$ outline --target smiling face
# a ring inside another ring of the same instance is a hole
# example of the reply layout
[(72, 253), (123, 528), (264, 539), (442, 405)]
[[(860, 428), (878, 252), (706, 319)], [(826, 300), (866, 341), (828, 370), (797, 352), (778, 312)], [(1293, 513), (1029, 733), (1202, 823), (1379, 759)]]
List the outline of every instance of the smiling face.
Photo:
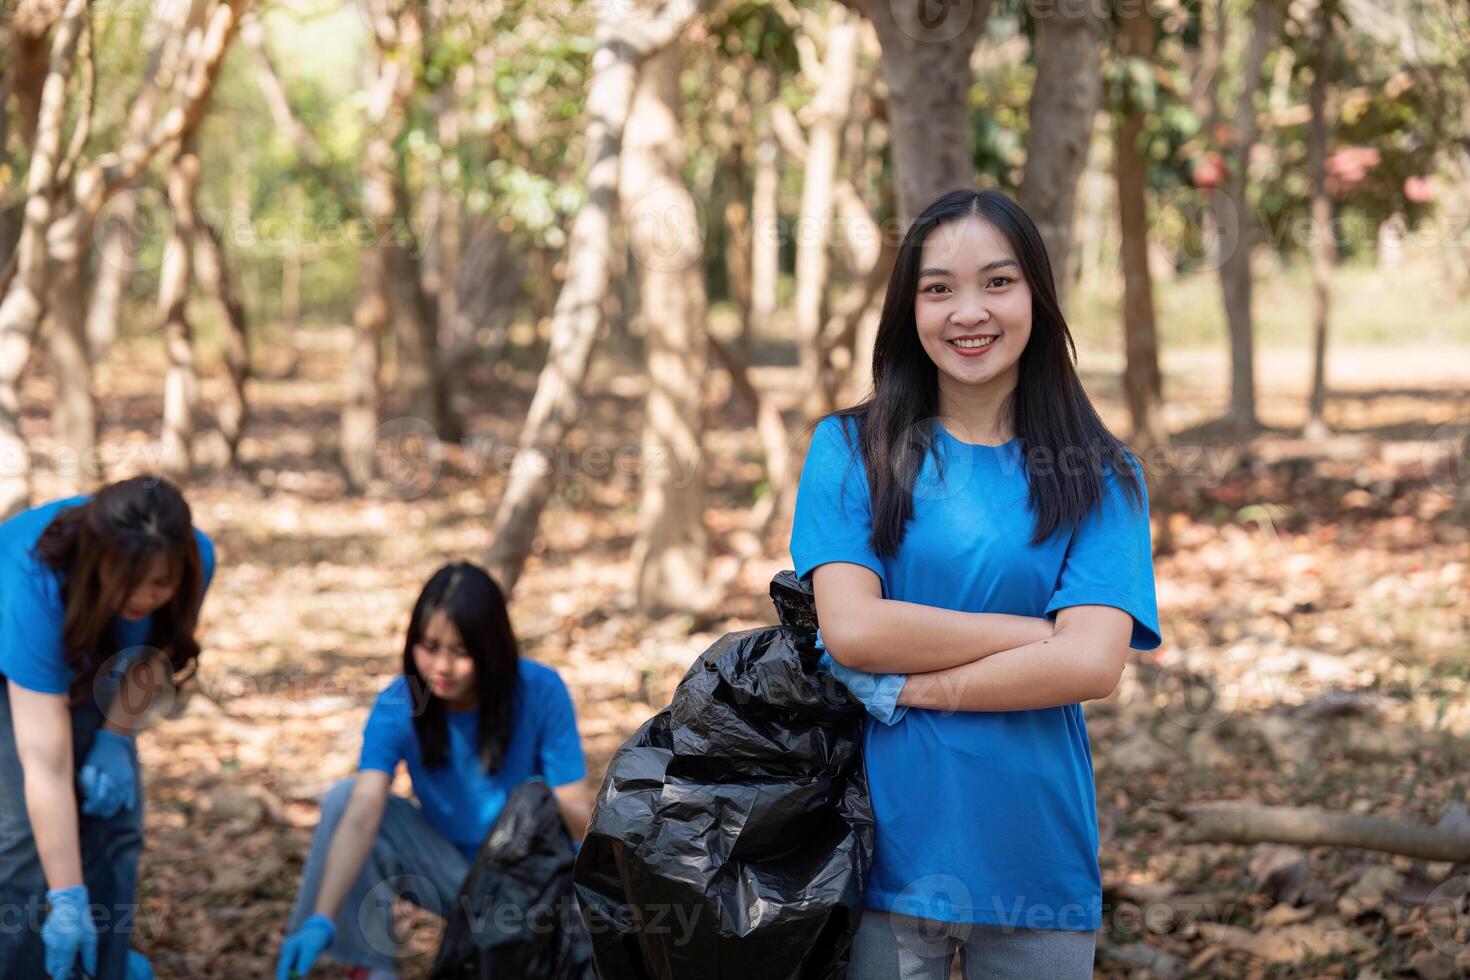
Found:
[(452, 620), (440, 610), (431, 614), (413, 651), (415, 665), (434, 696), (445, 701), (451, 710), (468, 710), (478, 705), (475, 664)]
[(140, 620), (161, 608), (173, 599), (179, 587), (180, 577), (171, 566), (167, 553), (158, 553), (151, 558), (141, 581), (129, 596), (119, 611), (121, 617), (128, 620)]
[(973, 215), (943, 224), (931, 231), (922, 246), (915, 302), (915, 322), (922, 346), (937, 367), (942, 411), (983, 391), (1004, 396), (1012, 390), (1019, 376), (1019, 359), (1030, 337), (1032, 321), (1032, 296), (1017, 257), (1005, 237), (987, 220)]

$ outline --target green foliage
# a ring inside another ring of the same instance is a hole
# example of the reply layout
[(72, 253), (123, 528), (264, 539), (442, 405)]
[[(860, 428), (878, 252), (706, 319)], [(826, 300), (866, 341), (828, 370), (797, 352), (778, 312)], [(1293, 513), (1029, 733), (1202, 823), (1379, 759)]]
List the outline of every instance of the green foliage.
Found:
[[(1013, 194), (1019, 190), (1024, 166), (1026, 139), (1029, 127), (1028, 105), (1034, 77), (1034, 67), (1017, 58), (997, 57), (983, 63), (971, 88), (970, 112), (974, 167), (982, 183)], [(985, 43), (999, 51), (1014, 50), (1023, 27), (1019, 14), (1000, 10), (993, 12), (987, 24)]]
[(715, 53), (730, 61), (745, 60), (764, 67), (772, 67), (784, 74), (796, 73), (799, 65), (794, 30), (769, 0), (745, 0), (715, 16), (710, 28)]

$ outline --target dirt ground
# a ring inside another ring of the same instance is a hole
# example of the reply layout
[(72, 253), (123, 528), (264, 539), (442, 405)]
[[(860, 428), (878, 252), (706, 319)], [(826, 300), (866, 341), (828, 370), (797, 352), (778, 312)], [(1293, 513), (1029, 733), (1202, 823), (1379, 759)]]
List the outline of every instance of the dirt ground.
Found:
[[(1470, 423), (1470, 345), (1429, 349), (1354, 348), (1334, 353), (1330, 440), (1300, 440), (1307, 358), (1295, 351), (1260, 356), (1261, 414), (1271, 431), (1244, 448), (1215, 442), (1206, 423), (1224, 405), (1224, 353), (1186, 351), (1165, 360), (1178, 481), (1168, 499), (1156, 499), (1155, 536), (1173, 539), (1156, 564), (1164, 647), (1136, 657), (1117, 694), (1087, 707), (1097, 772), (1108, 927), (1099, 976), (1372, 976), (1466, 968), (1467, 916), (1436, 925), (1429, 896), (1470, 880), (1470, 868), (1322, 847), (1304, 854), (1308, 878), (1294, 896), (1273, 895), (1249, 865), (1271, 855), (1245, 846), (1182, 844), (1174, 808), (1185, 801), (1228, 798), (1319, 806), (1428, 824), (1467, 802), (1470, 714), (1464, 687), (1470, 656), (1470, 484), (1446, 462), (1447, 440)], [(471, 440), (397, 461), (397, 478), (369, 497), (347, 497), (334, 449), (348, 333), (336, 329), (276, 333), (258, 352), (254, 423), (243, 448), (249, 476), (205, 464), (188, 493), (199, 525), (215, 538), (221, 564), (205, 608), (202, 667), (167, 721), (139, 739), (146, 780), (147, 834), (137, 945), (151, 956), (160, 978), (244, 978), (271, 974), (322, 792), (354, 769), (361, 727), (373, 695), (399, 669), (409, 608), (422, 582), (445, 559), (483, 557), (502, 474), (490, 440), (513, 440), (533, 382), (528, 374), (483, 372), (472, 385)], [(666, 701), (687, 664), (720, 633), (774, 621), (765, 586), (789, 562), (784, 531), (761, 541), (744, 528), (762, 468), (745, 406), (723, 399), (715, 378), (708, 443), (714, 574), (730, 579), (720, 619), (647, 621), (634, 615), (627, 558), (634, 530), (635, 476), (574, 473), (554, 499), (511, 609), (525, 655), (558, 667), (573, 692), (594, 786), (616, 746)], [(162, 352), (138, 342), (118, 351), (101, 374), (103, 440), (117, 476), (147, 468), (161, 408)], [(640, 387), (603, 361), (576, 445), (636, 446)], [(38, 500), (58, 486), (46, 463), (46, 385), (29, 382), (25, 428), (37, 451)], [(1114, 357), (1083, 358), (1086, 381), (1111, 425), (1124, 428)], [(438, 937), (432, 917), (405, 912), (406, 976), (420, 975)], [(206, 414), (220, 385), (216, 372), (203, 385)], [(786, 369), (764, 368), (760, 380), (779, 385)]]

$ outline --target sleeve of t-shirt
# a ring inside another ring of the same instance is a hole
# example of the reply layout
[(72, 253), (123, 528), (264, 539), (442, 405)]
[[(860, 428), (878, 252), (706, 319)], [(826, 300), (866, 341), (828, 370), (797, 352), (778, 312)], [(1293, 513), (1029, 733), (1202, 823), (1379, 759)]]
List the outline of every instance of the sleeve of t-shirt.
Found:
[(561, 677), (553, 672), (547, 679), (538, 709), (539, 727), (538, 765), (547, 785), (553, 787), (579, 782), (585, 778), (587, 772), (572, 699)]
[(201, 605), (212, 581), (216, 567), (217, 560), (216, 551), (212, 541), (206, 534), (196, 528), (194, 532), (201, 562), (202, 579), (201, 598)]
[(1064, 559), (1057, 587), (1044, 612), (1050, 618), (1063, 608), (1081, 605), (1104, 605), (1121, 609), (1134, 619), (1130, 647), (1148, 651), (1160, 645), (1147, 491), (1138, 462), (1129, 460), (1141, 486), (1142, 504), (1135, 504), (1127, 490), (1121, 486), (1110, 469), (1104, 476), (1104, 498), (1076, 527)]
[[(823, 419), (814, 431), (799, 481), (790, 546), (796, 575), (806, 579), (816, 567), (831, 562), (847, 562), (870, 568), (879, 578), (885, 596), (888, 590), (882, 562), (871, 545), (871, 498), (856, 439), (856, 426), (836, 417)], [(902, 674), (871, 674), (839, 665), (824, 653), (828, 666), (877, 720), (889, 725), (896, 724), (908, 710), (895, 702), (907, 678)], [(819, 628), (817, 646), (826, 651)]]
[(789, 548), (798, 578), (807, 578), (816, 567), (832, 561), (859, 564), (873, 571), (887, 589), (882, 562), (872, 547), (870, 495), (853, 424), (848, 424), (844, 435), (842, 418), (830, 417), (822, 420), (816, 427), (801, 471)]
[(63, 638), (64, 606), (57, 577), (40, 567), (11, 570), (0, 592), (0, 671), (10, 682), (39, 693), (62, 694), (67, 692), (70, 680)]
[(408, 702), (410, 694), (405, 683), (399, 678), (378, 695), (365, 726), (359, 765), (359, 770), (372, 770), (393, 774), (404, 757), (405, 725), (409, 724), (412, 707)]

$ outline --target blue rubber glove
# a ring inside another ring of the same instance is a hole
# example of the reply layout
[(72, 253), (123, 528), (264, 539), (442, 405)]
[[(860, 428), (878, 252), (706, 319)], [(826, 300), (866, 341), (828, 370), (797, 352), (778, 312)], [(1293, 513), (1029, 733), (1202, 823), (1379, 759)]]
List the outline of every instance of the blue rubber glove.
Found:
[(155, 980), (155, 975), (148, 958), (138, 951), (129, 950), (127, 955), (125, 980)]
[(278, 963), (277, 980), (291, 980), (295, 977), (305, 977), (312, 968), (317, 958), (331, 945), (337, 933), (333, 921), (320, 914), (314, 914), (303, 923), (300, 929), (285, 940)]
[(846, 667), (833, 659), (822, 644), (819, 629), (816, 644), (824, 651), (820, 663), (860, 701), (874, 718), (886, 725), (896, 724), (907, 711), (907, 706), (897, 704), (898, 697), (907, 679), (907, 674), (875, 674)]
[(47, 973), (54, 980), (72, 980), (78, 957), (88, 976), (97, 973), (98, 938), (89, 907), (87, 888), (80, 884), (68, 888), (48, 890), (46, 896), (50, 909), (41, 931), (44, 948), (44, 966)]
[(83, 795), (81, 812), (90, 816), (111, 818), (124, 809), (133, 809), (136, 805), (136, 773), (132, 754), (133, 738), (100, 728), (77, 776)]

